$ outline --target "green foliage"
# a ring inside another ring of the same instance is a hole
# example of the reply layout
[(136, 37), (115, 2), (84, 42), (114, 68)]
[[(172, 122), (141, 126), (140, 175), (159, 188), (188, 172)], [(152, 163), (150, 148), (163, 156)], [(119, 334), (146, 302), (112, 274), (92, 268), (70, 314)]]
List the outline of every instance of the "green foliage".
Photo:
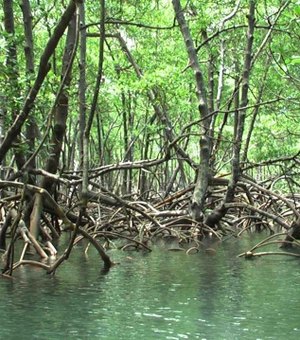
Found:
[[(179, 29), (174, 19), (174, 12), (170, 1), (113, 0), (106, 3), (106, 35), (104, 61), (104, 78), (101, 84), (97, 112), (99, 119), (94, 120), (92, 130), (94, 163), (99, 162), (99, 147), (112, 153), (107, 159), (117, 162), (124, 158), (125, 125), (128, 137), (134, 143), (133, 159), (140, 158), (146, 146), (151, 150), (163, 149), (162, 143), (165, 124), (157, 117), (151, 120), (155, 113), (154, 105), (158, 105), (170, 120), (175, 137), (186, 134), (179, 142), (180, 147), (186, 145), (187, 152), (195, 162), (199, 163), (199, 124), (192, 125), (188, 131), (182, 131), (183, 127), (199, 118), (194, 76), (189, 65), (187, 52)], [(298, 29), (300, 10), (300, 2), (291, 2), (276, 22), (268, 40), (264, 41), (281, 5), (281, 1), (256, 2), (256, 25), (254, 37), (254, 54), (260, 52), (251, 70), (249, 89), (249, 98), (246, 122), (245, 140), (256, 103), (263, 82), (264, 86), (261, 101), (270, 103), (259, 107), (249, 147), (248, 160), (257, 162), (293, 154), (299, 150), (299, 118), (296, 111), (299, 106), (299, 38)], [(228, 165), (231, 159), (234, 134), (234, 113), (232, 99), (237, 81), (241, 81), (246, 41), (248, 2), (242, 1), (235, 15), (224, 23), (222, 32), (221, 22), (235, 9), (236, 1), (181, 1), (196, 47), (205, 41), (205, 33), (210, 40), (198, 50), (199, 63), (204, 76), (206, 89), (209, 94), (209, 59), (212, 66), (214, 84), (212, 91), (215, 110), (219, 73), (222, 63), (224, 75), (220, 105), (221, 113), (217, 114), (214, 130), (215, 138), (223, 122), (224, 112), (229, 111), (228, 118), (221, 135), (220, 147), (216, 156), (220, 168)], [(55, 4), (44, 1), (31, 1), (34, 29), (34, 46), (36, 70), (43, 49), (64, 9), (60, 2)], [(52, 106), (61, 80), (61, 68), (65, 37), (59, 44), (51, 61), (51, 69), (36, 101), (33, 114), (42, 133), (45, 128), (45, 122)], [(18, 49), (18, 83), (21, 90), (19, 94), (7, 92), (21, 106), (27, 93), (29, 80), (26, 74), (24, 51), (24, 33), (22, 17), (19, 7), (15, 5), (16, 17), (16, 34), (14, 38)], [(93, 95), (98, 65), (99, 37), (87, 36), (87, 83), (86, 98), (88, 115)], [(69, 118), (74, 122), (78, 121), (78, 102), (79, 54), (74, 62), (72, 86), (68, 91), (70, 98)], [(0, 34), (0, 92), (7, 88), (11, 78), (6, 62), (9, 38), (6, 34)], [(86, 21), (88, 34), (99, 34), (99, 2), (86, 1)], [(137, 76), (131, 63), (115, 37), (116, 32), (121, 33), (134, 60), (142, 72), (142, 77)], [(155, 95), (154, 101), (149, 99), (151, 90)], [(270, 66), (266, 78), (264, 76), (268, 62)], [(75, 130), (68, 132), (71, 138), (75, 135)], [(222, 45), (224, 50), (224, 56), (220, 55)], [(147, 133), (152, 137), (145, 141)], [(1, 32), (5, 28), (1, 22)]]

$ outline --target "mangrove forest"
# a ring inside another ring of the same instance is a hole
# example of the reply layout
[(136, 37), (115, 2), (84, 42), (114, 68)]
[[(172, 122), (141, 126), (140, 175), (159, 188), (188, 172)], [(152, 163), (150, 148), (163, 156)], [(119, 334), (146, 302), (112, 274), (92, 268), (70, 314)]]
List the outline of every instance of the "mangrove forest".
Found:
[[(0, 222), (1, 279), (10, 279), (21, 268), (41, 268), (43, 273), (54, 274), (65, 266), (75, 250), (87, 252), (93, 247), (99, 255), (97, 270), (108, 272), (117, 262), (111, 249), (127, 252), (150, 253), (158, 243), (169, 250), (185, 252), (187, 257), (217, 252), (207, 241), (230, 242), (254, 233), (265, 233), (266, 237), (253, 247), (235, 255), (249, 259), (267, 255), (285, 255), (299, 257), (300, 215), (300, 2), (295, 0), (274, 0), (266, 1), (244, 0), (207, 1), (185, 0), (54, 0), (3, 0), (0, 9)], [(263, 246), (271, 244), (273, 249), (260, 251)]]

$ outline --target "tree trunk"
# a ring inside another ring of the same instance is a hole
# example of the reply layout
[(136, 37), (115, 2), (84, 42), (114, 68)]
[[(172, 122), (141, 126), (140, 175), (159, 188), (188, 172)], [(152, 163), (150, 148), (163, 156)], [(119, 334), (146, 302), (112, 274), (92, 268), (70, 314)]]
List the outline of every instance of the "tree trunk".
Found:
[[(23, 22), (25, 39), (24, 50), (25, 57), (26, 63), (26, 69), (28, 88), (28, 93), (30, 88), (30, 79), (34, 74), (34, 48), (32, 26), (32, 16), (30, 2), (29, 0), (23, 0), (20, 4), (21, 9), (23, 14)], [(34, 154), (33, 153), (35, 148), (35, 140), (37, 136), (38, 127), (35, 120), (33, 116), (30, 116), (29, 119), (28, 124), (26, 124), (26, 137), (28, 149), (27, 158), (29, 160), (28, 166), (31, 170), (35, 168), (35, 159), (30, 157)], [(34, 184), (34, 180), (29, 183)]]
[[(59, 167), (59, 163), (62, 150), (62, 145), (64, 140), (66, 128), (66, 123), (68, 115), (69, 103), (68, 90), (71, 80), (71, 71), (77, 45), (77, 40), (78, 30), (76, 16), (74, 15), (69, 25), (64, 53), (62, 63), (62, 73), (61, 79), (64, 80), (64, 87), (59, 96), (55, 110), (53, 131), (50, 146), (49, 155), (45, 168), (48, 173), (56, 173)], [(50, 193), (52, 192), (53, 179), (49, 177), (45, 177), (41, 186)]]
[(90, 141), (90, 133), (98, 102), (98, 98), (100, 90), (101, 81), (103, 74), (104, 47), (105, 35), (105, 0), (100, 0), (101, 13), (100, 32), (99, 45), (98, 66), (98, 70), (94, 92), (90, 113), (87, 120), (84, 123), (83, 148), (82, 160), (83, 168), (83, 175), (81, 196), (82, 200), (82, 205), (84, 209), (87, 205), (88, 185), (88, 172), (90, 164), (90, 155), (89, 151)]
[(211, 118), (209, 115), (205, 84), (202, 72), (199, 63), (196, 50), (194, 44), (189, 28), (184, 16), (183, 10), (181, 6), (180, 0), (172, 0), (172, 2), (176, 17), (178, 23), (181, 31), (189, 58), (190, 66), (194, 73), (196, 88), (196, 92), (198, 100), (198, 105), (201, 121), (201, 134), (202, 136), (200, 140), (200, 163), (197, 176), (196, 183), (191, 202), (191, 212), (192, 218), (198, 221), (203, 220), (204, 212), (204, 205), (209, 182), (212, 175), (209, 163), (210, 158), (212, 141), (209, 132)]
[[(57, 102), (58, 104), (55, 110), (53, 134), (52, 137), (50, 147), (49, 157), (46, 164), (46, 171), (50, 173), (56, 173), (58, 169), (65, 132), (68, 113), (68, 98), (67, 87), (69, 86), (71, 79), (71, 71), (77, 46), (79, 31), (79, 20), (78, 15), (73, 15), (69, 24), (63, 60), (62, 71), (62, 82), (65, 87), (62, 90), (58, 95)], [(39, 234), (39, 226), (40, 216), (42, 211), (43, 201), (39, 195), (35, 195), (34, 209), (32, 210), (31, 217), (30, 230), (33, 236), (37, 238)], [(50, 177), (43, 177), (41, 187), (47, 190), (51, 195), (55, 181)]]
[[(234, 141), (233, 145), (231, 171), (231, 177), (223, 202), (210, 214), (206, 218), (204, 222), (210, 227), (215, 227), (225, 215), (227, 211), (225, 204), (233, 201), (237, 184), (241, 173), (240, 164), (241, 151), (246, 115), (246, 108), (248, 101), (248, 96), (249, 82), (251, 67), (251, 60), (253, 40), (254, 26), (255, 20), (254, 16), (255, 12), (255, 1), (250, 0), (249, 8), (248, 21), (247, 44), (245, 50), (244, 66), (242, 78), (241, 101), (241, 110), (236, 106), (235, 118)], [(238, 100), (236, 104), (238, 105)]]
[(11, 147), (16, 138), (19, 134), (23, 125), (32, 109), (34, 102), (39, 91), (44, 81), (44, 80), (50, 69), (49, 61), (54, 52), (57, 45), (64, 32), (70, 21), (75, 11), (76, 7), (75, 2), (71, 0), (55, 29), (45, 48), (43, 53), (40, 59), (40, 63), (38, 73), (34, 83), (25, 101), (20, 113), (16, 118), (14, 122), (7, 132), (0, 147), (0, 162), (3, 160), (6, 154)]
[[(83, 161), (83, 143), (84, 133), (86, 118), (86, 86), (87, 88), (86, 81), (86, 39), (85, 16), (85, 5), (83, 1), (79, 6), (81, 26), (80, 35), (80, 54), (79, 59), (80, 57), (79, 68), (79, 134), (78, 138), (79, 142), (79, 160)], [(83, 165), (81, 162), (80, 166), (81, 170)]]
[[(19, 105), (16, 99), (20, 97), (20, 87), (18, 81), (18, 70), (17, 53), (17, 49), (15, 41), (15, 29), (14, 20), (13, 1), (11, 0), (3, 1), (4, 23), (5, 29), (9, 36), (8, 42), (7, 59), (7, 69), (9, 77), (8, 81), (9, 85), (7, 90), (6, 103), (9, 107), (7, 111), (11, 111), (13, 120), (15, 119), (19, 112)], [(21, 169), (25, 162), (24, 152), (20, 138), (17, 134), (14, 139), (14, 150), (15, 158), (18, 169)]]

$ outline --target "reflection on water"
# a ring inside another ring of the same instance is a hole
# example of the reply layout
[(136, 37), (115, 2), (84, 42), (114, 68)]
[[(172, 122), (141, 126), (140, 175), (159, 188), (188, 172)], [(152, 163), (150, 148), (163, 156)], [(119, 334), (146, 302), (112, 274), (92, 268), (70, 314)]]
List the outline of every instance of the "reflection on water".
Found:
[(102, 264), (94, 252), (90, 250), (89, 257), (85, 257), (80, 247), (74, 251), (68, 263), (60, 267), (55, 277), (49, 277), (40, 269), (24, 267), (17, 270), (14, 281), (0, 279), (0, 293), (1, 339), (63, 339), (67, 338), (82, 339), (218, 339), (300, 339), (299, 308), (300, 275), (299, 260), (285, 257), (266, 257), (252, 261), (236, 258), (237, 254), (251, 247), (257, 240), (247, 240), (232, 240), (218, 246), (217, 251), (214, 255), (203, 252), (193, 255), (187, 255), (183, 252), (170, 252), (157, 248), (150, 254), (111, 251), (110, 256), (121, 265), (114, 267), (106, 276), (100, 273)]

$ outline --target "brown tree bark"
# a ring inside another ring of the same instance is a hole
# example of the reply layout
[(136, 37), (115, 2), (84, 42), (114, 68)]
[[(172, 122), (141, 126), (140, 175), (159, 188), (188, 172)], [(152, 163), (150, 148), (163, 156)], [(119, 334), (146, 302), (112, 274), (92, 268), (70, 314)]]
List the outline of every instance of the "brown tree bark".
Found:
[[(7, 111), (10, 111), (14, 120), (16, 118), (20, 110), (19, 105), (16, 99), (20, 97), (20, 89), (18, 81), (18, 70), (17, 53), (17, 49), (15, 41), (15, 30), (14, 19), (13, 0), (7, 0), (3, 2), (4, 22), (5, 29), (8, 34), (7, 68), (7, 72), (9, 76), (8, 83), (8, 94), (5, 99), (6, 103)], [(22, 150), (22, 145), (20, 137), (17, 135), (14, 139), (14, 152), (16, 163), (19, 170), (25, 164), (24, 150)]]
[[(50, 146), (49, 157), (46, 163), (46, 171), (55, 174), (58, 169), (66, 126), (66, 122), (68, 114), (68, 87), (71, 81), (71, 71), (77, 46), (79, 33), (79, 19), (78, 15), (73, 15), (69, 24), (62, 66), (62, 85), (64, 86), (58, 94), (57, 103), (55, 110), (53, 132)], [(40, 229), (40, 219), (43, 208), (43, 201), (41, 195), (36, 194), (33, 208), (30, 219), (30, 231), (35, 238), (38, 237)], [(56, 183), (52, 177), (48, 176), (44, 176), (41, 185), (41, 187), (51, 194), (54, 188), (53, 185)]]
[[(72, 66), (76, 51), (79, 31), (79, 28), (76, 20), (76, 16), (74, 15), (69, 24), (67, 35), (65, 48), (62, 62), (61, 81), (64, 81), (64, 86), (57, 101), (57, 105), (55, 109), (53, 131), (50, 143), (49, 157), (46, 163), (45, 170), (50, 173), (56, 173), (58, 169), (66, 127), (66, 123), (68, 115), (69, 105), (68, 87), (70, 86)], [(50, 193), (52, 192), (53, 179), (45, 176), (41, 186)]]
[(196, 93), (198, 100), (198, 105), (201, 121), (201, 134), (202, 136), (200, 140), (200, 164), (198, 168), (198, 173), (196, 183), (191, 202), (191, 214), (193, 218), (198, 221), (203, 220), (203, 212), (206, 195), (210, 179), (211, 179), (212, 175), (209, 163), (211, 151), (212, 140), (209, 132), (211, 117), (209, 114), (206, 91), (206, 88), (203, 75), (201, 71), (195, 46), (187, 23), (184, 14), (180, 1), (181, 0), (172, 0), (172, 2), (176, 17), (178, 23), (181, 31), (189, 58), (190, 66), (194, 73), (196, 88)]
[[(23, 17), (24, 34), (25, 38), (24, 51), (26, 63), (26, 72), (28, 79), (28, 90), (29, 92), (31, 82), (30, 78), (34, 77), (34, 47), (32, 25), (32, 17), (30, 1), (28, 0), (23, 0), (19, 3), (22, 11)], [(33, 116), (29, 116), (28, 124), (26, 124), (26, 137), (28, 149), (27, 155), (28, 153), (27, 159), (31, 159), (27, 165), (29, 168), (34, 169), (35, 167), (35, 161), (34, 157), (31, 158), (35, 148), (35, 141), (38, 129), (36, 122)], [(35, 184), (32, 181), (31, 184)]]
[(231, 179), (228, 185), (226, 193), (222, 203), (214, 209), (212, 213), (208, 215), (204, 221), (209, 227), (215, 227), (225, 215), (228, 209), (224, 205), (233, 201), (238, 180), (241, 174), (240, 161), (245, 123), (246, 113), (246, 107), (248, 103), (248, 95), (249, 83), (251, 68), (252, 52), (253, 40), (255, 17), (254, 18), (255, 10), (255, 0), (250, 0), (249, 3), (248, 23), (247, 42), (245, 50), (244, 65), (243, 69), (240, 108), (237, 107), (237, 110), (235, 114), (235, 126), (233, 147), (232, 154), (231, 175)]
[(104, 49), (105, 33), (105, 0), (101, 0), (100, 3), (101, 12), (100, 15), (100, 27), (99, 48), (98, 65), (98, 69), (96, 81), (93, 98), (89, 115), (84, 123), (83, 148), (82, 160), (83, 168), (83, 175), (81, 197), (82, 195), (82, 206), (86, 207), (87, 203), (88, 185), (88, 173), (90, 160), (89, 153), (90, 133), (98, 102), (98, 98), (100, 89), (101, 81), (103, 74)]
[(80, 52), (79, 73), (79, 134), (78, 138), (79, 150), (79, 158), (81, 162), (80, 167), (82, 170), (83, 163), (82, 165), (83, 157), (83, 143), (84, 133), (86, 118), (86, 86), (87, 88), (86, 79), (86, 39), (85, 16), (85, 5), (83, 1), (79, 6), (81, 26), (79, 48)]
[(74, 13), (76, 8), (75, 1), (71, 0), (55, 29), (47, 44), (41, 57), (37, 76), (33, 85), (30, 90), (28, 95), (19, 114), (7, 132), (0, 147), (0, 162), (3, 160), (6, 154), (11, 147), (16, 138), (19, 134), (23, 125), (32, 109), (34, 102), (39, 91), (50, 69), (49, 61), (58, 43), (70, 21)]

